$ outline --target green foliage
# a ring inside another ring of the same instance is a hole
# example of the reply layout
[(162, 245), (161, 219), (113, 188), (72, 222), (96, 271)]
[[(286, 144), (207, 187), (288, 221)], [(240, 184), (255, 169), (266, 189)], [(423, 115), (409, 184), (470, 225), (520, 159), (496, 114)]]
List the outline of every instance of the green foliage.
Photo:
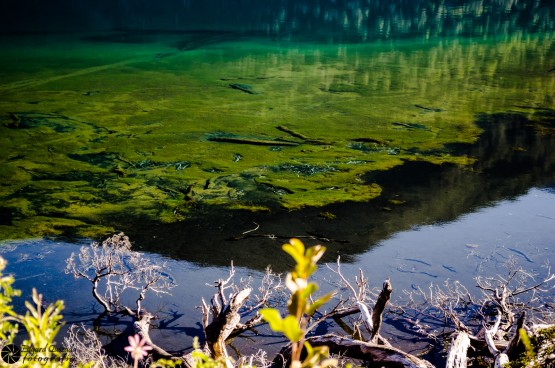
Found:
[(183, 361), (179, 360), (165, 359), (160, 359), (155, 362), (154, 362), (148, 366), (151, 368), (170, 368), (181, 367)]
[(12, 287), (14, 280), (12, 276), (4, 276), (2, 273), (6, 265), (5, 259), (0, 258), (0, 339), (10, 344), (18, 330), (16, 322), (17, 322), (16, 315), (11, 306), (12, 297), (21, 295), (20, 294), (19, 290), (14, 290)]
[[(306, 368), (332, 367), (336, 367), (338, 364), (337, 360), (329, 358), (329, 350), (327, 346), (313, 347), (305, 341), (304, 346), (307, 352), (307, 356), (302, 363), (301, 367)], [(352, 367), (349, 364), (347, 367), (348, 368)]]
[(25, 302), (27, 311), (24, 315), (16, 314), (11, 304), (13, 296), (20, 296), (20, 291), (12, 288), (14, 280), (12, 276), (4, 276), (3, 274), (6, 264), (5, 260), (0, 257), (0, 338), (6, 343), (11, 343), (18, 330), (17, 327), (20, 323), (28, 333), (29, 338), (23, 342), (23, 355), (19, 362), (18, 367), (33, 367), (38, 365), (51, 368), (70, 367), (70, 356), (61, 349), (56, 348), (54, 339), (60, 328), (61, 314), (64, 302), (58, 301), (45, 307), (43, 307), (42, 296), (33, 289), (32, 302)]
[(310, 296), (318, 290), (317, 284), (308, 282), (309, 277), (317, 270), (317, 262), (323, 255), (326, 249), (324, 246), (318, 245), (306, 249), (303, 243), (297, 239), (291, 239), (289, 243), (283, 245), (282, 249), (287, 253), (292, 256), (296, 263), (293, 271), (286, 276), (286, 286), (291, 292), (291, 296), (288, 305), (288, 312), (300, 322), (303, 315), (312, 316), (317, 308), (321, 306), (331, 298), (331, 294), (327, 294), (311, 303)]
[(544, 368), (546, 363), (546, 359), (555, 351), (555, 328), (549, 328), (541, 329), (531, 336), (529, 336), (525, 330), (521, 329), (518, 331), (521, 343), (524, 346), (524, 350), (519, 357), (513, 360), (504, 367), (507, 368), (519, 368), (523, 367), (532, 368)]
[[(36, 354), (48, 363), (45, 365), (52, 368), (65, 367), (69, 367), (70, 363), (68, 354), (61, 349), (56, 349), (54, 339), (60, 329), (62, 317), (61, 312), (64, 308), (62, 300), (49, 305), (45, 308), (43, 307), (42, 296), (34, 288), (32, 297), (33, 303), (27, 301), (25, 304), (27, 309), (25, 316), (18, 316), (22, 320), (22, 324), (28, 332), (29, 339), (24, 341), (23, 345), (45, 350)], [(34, 366), (36, 362), (31, 360), (27, 365), (25, 359), (22, 366)]]
[(193, 343), (194, 350), (191, 354), (194, 362), (193, 366), (196, 368), (226, 368), (227, 366), (225, 358), (221, 357), (217, 359), (214, 359), (208, 355), (203, 352), (200, 348), (197, 337), (195, 337)]
[(526, 357), (530, 360), (534, 359), (535, 355), (536, 355), (530, 338), (526, 332), (522, 327), (518, 331), (521, 341), (524, 346), (526, 351), (525, 353)]
[(281, 332), (292, 342), (299, 342), (303, 336), (303, 331), (299, 328), (299, 323), (295, 316), (289, 315), (284, 318), (282, 318), (278, 310), (271, 308), (265, 308), (260, 312), (264, 319), (268, 322), (271, 329), (276, 332)]
[[(282, 333), (290, 340), (292, 349), (291, 366), (296, 368), (305, 367), (310, 368), (337, 366), (337, 361), (333, 359), (328, 359), (329, 351), (327, 347), (312, 347), (308, 342), (304, 341), (310, 317), (324, 304), (331, 298), (332, 294), (327, 294), (313, 301), (311, 297), (318, 289), (317, 284), (308, 281), (309, 277), (317, 270), (317, 262), (323, 255), (326, 249), (324, 246), (318, 245), (306, 249), (303, 243), (297, 239), (291, 239), (288, 243), (283, 245), (282, 249), (292, 257), (296, 263), (293, 271), (287, 274), (285, 282), (291, 294), (288, 304), (288, 315), (282, 318), (278, 310), (271, 308), (264, 308), (260, 312), (273, 331)], [(301, 363), (300, 358), (303, 345), (308, 355)]]
[(27, 301), (25, 304), (28, 310), (23, 319), (23, 324), (27, 330), (30, 338), (28, 342), (34, 346), (50, 346), (54, 344), (54, 339), (61, 326), (59, 322), (63, 319), (61, 313), (64, 307), (62, 301), (58, 301), (53, 304), (49, 304), (43, 312), (42, 301), (42, 296), (34, 288), (32, 297), (33, 303)]

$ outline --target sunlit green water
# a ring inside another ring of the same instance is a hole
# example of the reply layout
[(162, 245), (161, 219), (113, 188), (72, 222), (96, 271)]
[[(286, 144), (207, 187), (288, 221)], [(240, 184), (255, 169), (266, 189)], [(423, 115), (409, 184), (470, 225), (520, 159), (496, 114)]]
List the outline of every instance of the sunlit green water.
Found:
[[(64, 234), (95, 236), (131, 222), (175, 222), (189, 218), (209, 206), (267, 212), (279, 207), (295, 209), (347, 201), (367, 201), (380, 195), (382, 188), (375, 182), (363, 180), (364, 173), (396, 167), (406, 161), (424, 161), (436, 164), (451, 163), (470, 168), (479, 158), (453, 150), (452, 144), (475, 142), (482, 130), (476, 124), (476, 115), (516, 111), (535, 122), (535, 113), (554, 109), (555, 73), (548, 71), (554, 66), (555, 52), (553, 32), (529, 34), (517, 31), (494, 37), (422, 37), (359, 43), (337, 44), (278, 40), (239, 34), (147, 33), (130, 43), (111, 33), (47, 36), (11, 36), (2, 38), (4, 55), (0, 63), (0, 233), (2, 238)], [(552, 134), (553, 126), (538, 125), (539, 134)]]

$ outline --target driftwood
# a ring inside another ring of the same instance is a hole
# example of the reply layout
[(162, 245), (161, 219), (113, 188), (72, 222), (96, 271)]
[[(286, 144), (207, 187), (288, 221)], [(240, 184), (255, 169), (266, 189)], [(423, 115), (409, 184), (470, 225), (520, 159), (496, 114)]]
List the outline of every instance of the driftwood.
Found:
[(494, 325), (490, 329), (486, 329), (485, 334), (485, 341), (491, 354), (492, 354), (495, 359), (494, 368), (502, 368), (505, 364), (509, 363), (509, 354), (513, 352), (516, 348), (520, 340), (519, 330), (524, 326), (525, 313), (522, 313), (515, 323), (515, 327), (512, 338), (509, 343), (503, 351), (499, 350), (495, 343), (494, 339), (498, 332), (501, 322), (502, 317), (502, 313), (498, 313), (496, 321)]
[(467, 368), (467, 356), (468, 350), (471, 344), (470, 335), (468, 331), (463, 329), (458, 331), (457, 332), (455, 337), (452, 341), (449, 351), (447, 359), (446, 368)]
[(390, 299), (392, 291), (392, 287), (390, 281), (386, 280), (383, 285), (383, 287), (375, 304), (372, 313), (372, 329), (370, 341), (377, 344), (379, 337), (380, 339), (379, 331), (382, 321), (382, 315), (388, 302)]
[(286, 126), (281, 125), (276, 127), (277, 129), (287, 133), (294, 137), (304, 140), (311, 140), (311, 138), (301, 133), (297, 132)]
[(495, 361), (494, 368), (501, 368), (510, 361), (505, 351), (501, 352), (496, 348), (494, 341), (494, 336), (496, 336), (498, 330), (501, 322), (501, 314), (498, 314), (497, 320), (494, 325), (491, 329), (487, 329), (485, 333), (485, 340), (491, 353), (495, 357)]
[(277, 234), (265, 234), (255, 233), (260, 229), (260, 225), (255, 222), (254, 223), (256, 226), (252, 229), (247, 230), (237, 235), (225, 239), (228, 241), (236, 241), (249, 238), (266, 238), (274, 240), (277, 239), (290, 239), (292, 238), (317, 240), (323, 242), (327, 242), (348, 243), (348, 240), (340, 239), (336, 239), (328, 237), (322, 234), (307, 232), (308, 235), (294, 235), (296, 236)]
[(257, 94), (253, 89), (251, 85), (245, 84), (235, 83), (231, 83), (233, 84), (229, 84), (229, 86), (230, 88), (239, 90), (248, 94)]
[[(255, 326), (263, 321), (261, 315), (257, 312), (254, 316), (244, 323), (241, 323), (241, 317), (256, 310), (266, 303), (272, 292), (272, 286), (277, 288), (280, 285), (272, 285), (271, 276), (271, 271), (267, 270), (263, 295), (255, 295), (257, 302), (244, 308), (252, 293), (253, 289), (249, 287), (239, 287), (233, 283), (235, 272), (232, 263), (229, 277), (225, 280), (219, 279), (215, 284), (217, 291), (212, 297), (209, 306), (203, 298), (202, 302), (203, 324), (205, 339), (204, 351), (213, 358), (228, 357), (226, 346), (227, 339)], [(232, 291), (226, 296), (228, 290)]]
[(173, 356), (168, 352), (154, 343), (151, 338), (149, 334), (150, 326), (150, 322), (153, 317), (150, 313), (145, 313), (142, 318), (134, 322), (134, 326), (137, 331), (141, 337), (145, 340), (148, 345), (151, 346), (153, 351), (160, 356), (167, 358), (172, 358)]
[(316, 145), (330, 145), (333, 143), (331, 142), (325, 141), (318, 139), (314, 139), (309, 137), (286, 126), (281, 125), (276, 127), (277, 129), (289, 134), (294, 137), (303, 140), (305, 144), (306, 143)]
[[(380, 367), (403, 368), (436, 368), (431, 363), (393, 347), (355, 340), (330, 334), (320, 336), (310, 337), (305, 340), (313, 347), (322, 346), (328, 346), (330, 354), (334, 354), (349, 358), (356, 359), (369, 363), (376, 364)], [(287, 365), (287, 358), (291, 355), (290, 346), (284, 348), (272, 363), (272, 368), (280, 368)]]
[[(341, 273), (338, 259), (338, 269), (335, 271), (352, 292), (355, 299), (355, 306), (335, 312), (332, 316), (337, 320), (344, 316), (360, 312), (363, 321), (370, 333), (370, 342), (363, 341), (331, 334), (310, 337), (305, 340), (313, 347), (322, 346), (327, 346), (330, 353), (344, 357), (361, 360), (368, 363), (377, 364), (381, 367), (412, 368), (433, 368), (433, 364), (391, 346), (388, 341), (379, 334), (382, 321), (382, 315), (393, 291), (390, 281), (386, 280), (371, 312), (363, 301), (364, 297), (362, 290), (357, 291), (344, 277)], [(272, 363), (272, 367), (283, 367), (289, 364), (288, 360), (291, 355), (291, 346), (289, 345), (281, 350)], [(359, 282), (364, 280), (362, 273)]]
[(263, 139), (245, 138), (234, 137), (224, 136), (212, 136), (207, 138), (207, 140), (217, 142), (231, 143), (240, 144), (259, 145), (266, 146), (298, 146), (300, 143), (290, 141), (280, 140)]
[[(211, 307), (209, 308), (203, 300), (203, 324), (206, 341), (206, 345), (211, 354), (217, 358), (222, 356), (227, 357), (226, 344), (226, 340), (231, 334), (240, 322), (240, 316), (239, 311), (243, 306), (249, 297), (252, 289), (247, 288), (233, 295), (229, 302), (224, 299), (218, 300), (219, 296), (212, 299)], [(208, 322), (208, 316), (211, 316), (211, 320)]]
[(377, 139), (366, 137), (360, 137), (362, 138), (358, 138), (350, 139), (355, 142), (366, 143), (373, 143), (382, 145), (386, 144), (385, 142)]

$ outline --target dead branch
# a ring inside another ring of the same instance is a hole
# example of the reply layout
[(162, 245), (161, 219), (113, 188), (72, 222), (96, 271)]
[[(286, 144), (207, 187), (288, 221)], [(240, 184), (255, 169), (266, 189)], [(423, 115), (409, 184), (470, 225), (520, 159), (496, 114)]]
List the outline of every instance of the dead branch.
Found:
[[(320, 336), (310, 337), (305, 340), (313, 347), (320, 346), (327, 346), (331, 354), (335, 354), (344, 357), (361, 360), (371, 364), (376, 364), (381, 367), (402, 368), (434, 368), (434, 365), (417, 357), (390, 346), (386, 346), (338, 336), (330, 334)], [(272, 367), (280, 367), (287, 366), (287, 362), (283, 358), (291, 355), (289, 346), (281, 350), (272, 363)]]
[(149, 313), (145, 313), (141, 318), (134, 322), (134, 326), (138, 334), (152, 347), (154, 352), (159, 355), (165, 358), (171, 358), (172, 354), (169, 353), (154, 343), (151, 338), (149, 334), (150, 326), (150, 322), (154, 316)]
[[(221, 279), (213, 283), (217, 290), (208, 304), (203, 298), (202, 302), (203, 324), (205, 339), (205, 351), (215, 358), (228, 356), (226, 348), (226, 340), (256, 326), (262, 322), (262, 318), (258, 312), (258, 309), (270, 303), (273, 294), (281, 289), (281, 278), (273, 274), (268, 267), (254, 297), (250, 279), (240, 281), (239, 285), (234, 284), (235, 270), (232, 263), (228, 278)], [(245, 322), (241, 323), (241, 318), (253, 313), (257, 313)], [(247, 302), (251, 298), (256, 300), (250, 306)]]
[(386, 280), (383, 285), (382, 291), (381, 291), (375, 304), (372, 313), (372, 331), (370, 341), (374, 343), (377, 343), (379, 337), (379, 331), (381, 326), (382, 320), (382, 315), (388, 302), (390, 299), (392, 291), (392, 287), (390, 281)]
[(469, 333), (465, 330), (458, 330), (456, 335), (452, 342), (450, 347), (449, 352), (447, 359), (446, 368), (467, 368), (467, 356), (468, 350), (471, 344)]
[[(67, 260), (65, 273), (71, 274), (76, 278), (82, 278), (88, 280), (92, 285), (92, 292), (93, 296), (103, 308), (105, 314), (114, 314), (123, 310), (140, 319), (142, 301), (145, 297), (147, 292), (152, 292), (158, 294), (167, 294), (176, 285), (170, 275), (165, 272), (166, 264), (154, 264), (139, 253), (132, 250), (130, 239), (121, 232), (107, 239), (100, 244), (95, 242), (88, 246), (82, 246), (78, 256), (74, 252)], [(121, 297), (126, 291), (139, 290), (136, 300), (136, 310), (133, 310), (120, 302)]]
[[(246, 302), (250, 295), (252, 289), (244, 289), (231, 296), (229, 304), (215, 305), (215, 298), (212, 299), (212, 308), (207, 308), (206, 304), (203, 300), (204, 328), (206, 345), (212, 356), (216, 358), (228, 356), (225, 342), (230, 335), (240, 322), (240, 316), (239, 311)], [(207, 316), (210, 315), (210, 322)]]
[(70, 355), (72, 359), (72, 363), (76, 366), (84, 366), (93, 362), (95, 362), (95, 367), (108, 368), (112, 368), (127, 367), (127, 363), (121, 359), (112, 357), (106, 354), (99, 339), (94, 331), (91, 330), (82, 325), (72, 325), (69, 329), (67, 335), (64, 339), (63, 345)]
[[(349, 297), (350, 303), (347, 303), (340, 298), (341, 308), (336, 308), (330, 316), (337, 320), (337, 319), (351, 314), (360, 313), (361, 317), (360, 319), (366, 328), (370, 335), (369, 341), (386, 345), (389, 344), (386, 339), (379, 335), (379, 331), (382, 323), (382, 316), (386, 306), (391, 297), (392, 289), (390, 281), (386, 280), (383, 284), (382, 288), (371, 311), (367, 307), (366, 302), (369, 293), (368, 286), (368, 281), (363, 272), (359, 269), (359, 275), (355, 278), (356, 288), (345, 278), (341, 271), (340, 257), (338, 257), (336, 264), (336, 269), (329, 268), (333, 273), (337, 274), (343, 285), (351, 291), (352, 295)], [(361, 334), (355, 332), (361, 330), (356, 325), (352, 327), (355, 334), (361, 336)]]
[(497, 316), (496, 320), (493, 326), (485, 331), (485, 340), (487, 344), (489, 350), (495, 359), (494, 368), (501, 368), (510, 361), (507, 355), (504, 351), (502, 352), (497, 349), (494, 342), (494, 337), (497, 333), (501, 323), (502, 315), (501, 311)]

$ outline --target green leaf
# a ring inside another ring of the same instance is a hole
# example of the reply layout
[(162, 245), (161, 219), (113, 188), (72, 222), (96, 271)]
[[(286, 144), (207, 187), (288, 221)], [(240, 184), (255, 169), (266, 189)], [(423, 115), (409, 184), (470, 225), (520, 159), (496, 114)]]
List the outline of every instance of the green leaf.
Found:
[(273, 308), (264, 308), (260, 310), (260, 313), (264, 319), (265, 320), (269, 323), (270, 328), (275, 332), (283, 332), (283, 320), (278, 310)]
[(326, 250), (326, 247), (321, 245), (316, 245), (307, 249), (306, 253), (306, 257), (310, 259), (313, 264), (316, 264), (321, 257), (322, 257)]
[(294, 259), (297, 264), (302, 264), (306, 262), (304, 254), (305, 250), (303, 243), (301, 242), (297, 239), (291, 239), (289, 243), (283, 244), (282, 249), (287, 253)]
[(283, 320), (283, 332), (286, 337), (292, 342), (297, 342), (303, 337), (303, 332), (300, 328), (297, 319), (291, 315), (287, 315)]
[(318, 290), (318, 285), (314, 283), (308, 283), (306, 288), (300, 292), (300, 298), (303, 299), (308, 300), (308, 299), (310, 296), (311, 295)]
[(328, 293), (315, 301), (309, 306), (307, 312), (305, 312), (309, 315), (313, 315), (317, 310), (319, 308), (326, 303), (332, 298), (333, 294), (334, 293)]

